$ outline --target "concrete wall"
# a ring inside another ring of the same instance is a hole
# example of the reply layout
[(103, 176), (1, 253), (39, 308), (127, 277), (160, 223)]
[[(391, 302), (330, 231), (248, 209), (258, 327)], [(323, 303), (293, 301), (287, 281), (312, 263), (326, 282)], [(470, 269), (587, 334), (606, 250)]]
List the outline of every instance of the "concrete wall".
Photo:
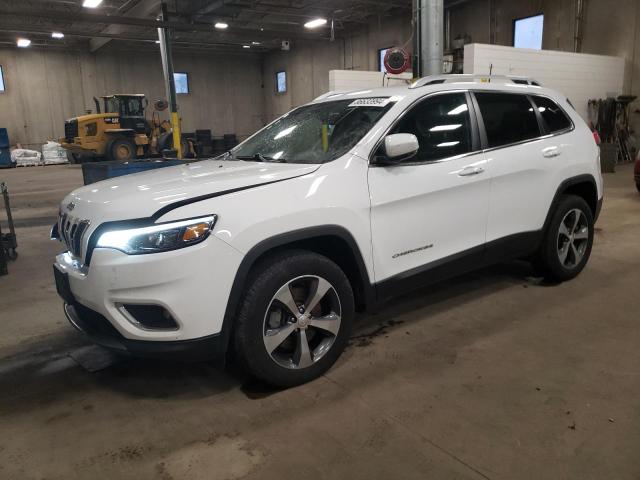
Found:
[[(111, 51), (94, 54), (46, 50), (6, 48), (0, 50), (0, 63), (3, 67), (7, 92), (0, 94), (0, 127), (8, 127), (11, 142), (37, 146), (48, 139), (55, 139), (63, 135), (65, 119), (81, 114), (87, 109), (95, 110), (92, 97), (113, 93), (145, 93), (152, 104), (155, 99), (166, 98), (159, 53), (140, 57), (132, 61), (130, 55)], [(235, 133), (242, 138), (250, 134), (264, 124), (264, 103), (261, 84), (261, 61), (259, 55), (228, 56), (212, 55), (189, 56), (175, 55), (175, 70), (189, 72), (190, 95), (179, 95), (180, 112), (183, 119), (183, 131), (193, 131), (198, 128), (211, 128), (214, 134)]]
[[(406, 49), (411, 50), (411, 28), (410, 17), (397, 19), (383, 19), (375, 18), (345, 39), (337, 39), (333, 42), (326, 41), (318, 42), (292, 42), (291, 51), (279, 51), (265, 55), (263, 66), (263, 76), (265, 103), (265, 114), (268, 122), (295, 107), (308, 102), (320, 95), (327, 92), (329, 88), (329, 71), (335, 69), (378, 70), (378, 49), (401, 45), (409, 42)], [(275, 87), (275, 73), (285, 69), (288, 79), (288, 91), (284, 94), (277, 94)]]

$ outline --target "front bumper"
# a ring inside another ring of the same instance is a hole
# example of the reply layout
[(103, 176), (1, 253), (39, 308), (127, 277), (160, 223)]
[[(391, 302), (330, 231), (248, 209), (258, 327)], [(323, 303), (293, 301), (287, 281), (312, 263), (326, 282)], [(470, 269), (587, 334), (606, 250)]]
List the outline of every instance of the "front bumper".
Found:
[(63, 137), (59, 139), (60, 145), (65, 149), (73, 153), (78, 154), (83, 154), (87, 155), (91, 154), (96, 155), (100, 155), (104, 154), (104, 147), (103, 142), (87, 141), (81, 137), (76, 137), (73, 143), (70, 143)]
[(104, 316), (76, 302), (72, 304), (64, 303), (64, 313), (73, 327), (84, 334), (95, 343), (116, 352), (146, 358), (168, 358), (185, 361), (223, 360), (228, 342), (222, 333), (195, 339), (179, 341), (149, 341), (128, 339), (122, 336)]
[[(232, 284), (242, 257), (240, 253), (213, 235), (200, 244), (174, 251), (144, 255), (127, 255), (116, 250), (97, 248), (94, 252), (90, 267), (86, 270), (68, 253), (58, 254), (54, 267), (68, 284), (68, 292), (60, 292), (65, 302), (65, 313), (74, 326), (85, 333), (97, 343), (113, 349), (143, 355), (199, 348), (199, 344), (208, 344), (214, 354), (217, 349), (215, 343), (224, 343), (222, 325)], [(123, 307), (128, 304), (161, 306), (170, 314), (178, 327), (171, 329), (149, 329), (132, 320)]]

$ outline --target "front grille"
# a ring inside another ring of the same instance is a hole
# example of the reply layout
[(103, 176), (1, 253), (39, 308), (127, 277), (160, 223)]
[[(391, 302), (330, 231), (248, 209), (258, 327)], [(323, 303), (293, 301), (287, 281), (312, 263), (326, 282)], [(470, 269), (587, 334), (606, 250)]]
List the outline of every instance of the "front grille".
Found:
[(76, 119), (74, 119), (65, 121), (65, 138), (68, 143), (73, 143), (76, 136), (78, 136), (78, 123)]
[(81, 258), (82, 240), (90, 223), (88, 220), (83, 220), (72, 217), (66, 213), (59, 216), (58, 226), (58, 230), (61, 241), (64, 242), (68, 250), (75, 258)]

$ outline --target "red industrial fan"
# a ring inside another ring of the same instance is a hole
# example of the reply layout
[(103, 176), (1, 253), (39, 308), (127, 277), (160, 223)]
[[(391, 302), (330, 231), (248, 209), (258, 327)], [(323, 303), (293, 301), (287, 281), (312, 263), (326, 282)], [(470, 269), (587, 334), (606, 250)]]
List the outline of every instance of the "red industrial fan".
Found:
[(388, 73), (396, 75), (404, 72), (410, 67), (411, 63), (410, 56), (404, 49), (396, 47), (387, 49), (384, 59), (384, 65)]

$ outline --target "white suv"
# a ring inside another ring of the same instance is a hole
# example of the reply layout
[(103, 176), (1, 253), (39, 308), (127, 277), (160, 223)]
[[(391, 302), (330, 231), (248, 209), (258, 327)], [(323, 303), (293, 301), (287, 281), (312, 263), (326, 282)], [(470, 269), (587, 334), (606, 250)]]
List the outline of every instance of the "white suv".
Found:
[(515, 258), (532, 258), (547, 277), (565, 281), (579, 274), (590, 256), (594, 226), (603, 199), (598, 149), (590, 130), (563, 95), (517, 77), (427, 77), (409, 87), (351, 92), (331, 92), (284, 115), (223, 156), (216, 159), (117, 178), (79, 188), (64, 199), (53, 235), (65, 243), (67, 251), (57, 256), (53, 272), (70, 322), (101, 345), (139, 355), (182, 354), (196, 359), (233, 352), (250, 373), (277, 385), (296, 385), (319, 376), (333, 364), (346, 346), (355, 311), (370, 307), (394, 295), (492, 263)]

